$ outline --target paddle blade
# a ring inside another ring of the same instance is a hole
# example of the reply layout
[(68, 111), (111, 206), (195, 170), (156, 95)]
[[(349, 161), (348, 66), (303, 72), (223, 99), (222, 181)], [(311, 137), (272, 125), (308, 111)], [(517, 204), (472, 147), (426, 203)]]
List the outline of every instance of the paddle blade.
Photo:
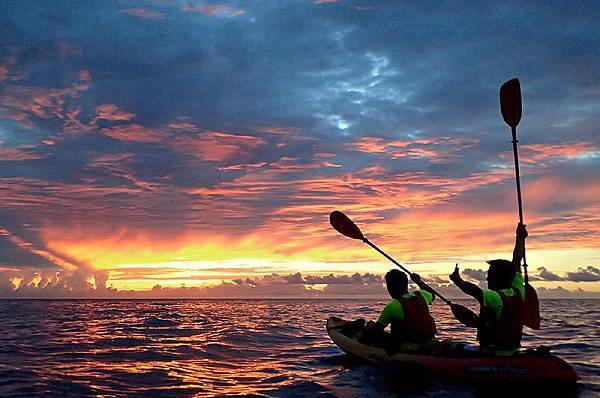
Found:
[(539, 302), (537, 294), (534, 288), (530, 284), (526, 284), (525, 289), (525, 300), (524, 321), (524, 325), (533, 329), (540, 329), (540, 317)]
[(522, 113), (522, 105), (520, 85), (518, 78), (514, 78), (504, 83), (500, 89), (500, 98), (501, 112), (504, 120), (511, 128), (516, 128), (520, 121)]
[(347, 217), (343, 212), (335, 210), (330, 215), (330, 223), (335, 230), (344, 235), (353, 239), (363, 240), (364, 238), (363, 234), (353, 221)]
[(460, 321), (464, 325), (468, 327), (477, 328), (479, 325), (479, 316), (474, 312), (468, 308), (459, 304), (451, 303), (450, 305), (452, 312), (456, 319)]

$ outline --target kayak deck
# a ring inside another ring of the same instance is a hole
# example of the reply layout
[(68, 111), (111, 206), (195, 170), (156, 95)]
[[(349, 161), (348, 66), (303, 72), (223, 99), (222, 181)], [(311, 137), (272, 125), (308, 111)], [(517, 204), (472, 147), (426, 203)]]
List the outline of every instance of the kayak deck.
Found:
[(372, 363), (396, 363), (423, 368), (432, 372), (459, 378), (477, 381), (499, 381), (573, 383), (578, 380), (578, 376), (574, 369), (565, 361), (545, 351), (524, 352), (511, 356), (496, 356), (483, 354), (478, 351), (465, 350), (460, 344), (445, 342), (438, 342), (424, 352), (403, 352), (389, 353), (383, 348), (365, 344), (359, 341), (362, 334), (362, 328), (360, 324), (335, 317), (330, 317), (327, 322), (327, 331), (334, 343), (347, 354)]

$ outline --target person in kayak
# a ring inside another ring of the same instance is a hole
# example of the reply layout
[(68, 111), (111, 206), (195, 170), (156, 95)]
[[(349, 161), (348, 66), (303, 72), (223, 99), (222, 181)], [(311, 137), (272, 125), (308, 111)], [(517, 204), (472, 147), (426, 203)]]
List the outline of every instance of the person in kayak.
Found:
[[(384, 308), (376, 322), (370, 322), (365, 326), (370, 340), (383, 339), (387, 348), (394, 351), (399, 350), (418, 350), (423, 343), (434, 338), (437, 331), (435, 321), (431, 315), (428, 308), (435, 298), (435, 293), (431, 291), (429, 287), (422, 282), (418, 274), (411, 274), (411, 279), (422, 289), (412, 292), (408, 292), (408, 279), (406, 274), (397, 269), (392, 269), (385, 276), (387, 289), (392, 299)], [(383, 330), (390, 325), (391, 338)]]
[(516, 232), (516, 241), (512, 261), (500, 259), (488, 261), (489, 266), (487, 277), (488, 289), (481, 289), (475, 284), (462, 280), (457, 264), (450, 278), (461, 291), (475, 298), (480, 303), (480, 324), (478, 328), (477, 338), (480, 343), (481, 351), (498, 355), (511, 355), (518, 351), (521, 345), (525, 289), (523, 277), (521, 271), (521, 261), (524, 252), (525, 240), (528, 235), (525, 225), (519, 223)]

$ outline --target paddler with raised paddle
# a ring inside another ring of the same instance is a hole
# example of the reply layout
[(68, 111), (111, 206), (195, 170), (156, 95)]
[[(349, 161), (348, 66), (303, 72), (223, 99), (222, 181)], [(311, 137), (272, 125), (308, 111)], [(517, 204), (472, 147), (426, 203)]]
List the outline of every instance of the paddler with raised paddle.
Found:
[(480, 319), (477, 336), (482, 352), (498, 355), (511, 355), (518, 351), (521, 345), (524, 312), (525, 286), (520, 263), (523, 257), (525, 244), (525, 238), (529, 235), (524, 225), (519, 223), (516, 232), (516, 241), (512, 261), (501, 259), (488, 261), (489, 267), (486, 280), (488, 285), (488, 289), (482, 289), (476, 285), (466, 281), (461, 278), (457, 264), (450, 278), (462, 292), (475, 298), (480, 303)]
[[(510, 355), (519, 349), (523, 325), (536, 329), (540, 328), (539, 302), (534, 288), (529, 283), (525, 247), (525, 239), (528, 235), (524, 224), (517, 142), (517, 127), (522, 117), (522, 100), (519, 80), (515, 78), (504, 83), (500, 89), (500, 103), (501, 113), (506, 124), (511, 127), (519, 217), (519, 222), (516, 232), (516, 240), (512, 262), (505, 260), (493, 260), (488, 262), (490, 266), (487, 274), (488, 288), (484, 290), (461, 279), (457, 265), (450, 278), (463, 292), (474, 297), (480, 304), (481, 308), (480, 323), (478, 327), (478, 338), (481, 350), (501, 355)], [(521, 272), (521, 261), (523, 262), (524, 278)]]

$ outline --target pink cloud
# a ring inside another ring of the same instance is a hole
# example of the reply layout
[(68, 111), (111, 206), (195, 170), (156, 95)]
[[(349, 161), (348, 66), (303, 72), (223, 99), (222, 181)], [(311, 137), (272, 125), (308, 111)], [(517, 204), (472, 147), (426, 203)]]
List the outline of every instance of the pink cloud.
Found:
[(29, 126), (33, 126), (32, 118), (49, 119), (53, 118), (66, 119), (65, 113), (68, 110), (65, 105), (68, 99), (74, 99), (78, 97), (80, 91), (87, 90), (91, 85), (89, 71), (83, 70), (78, 73), (73, 83), (68, 87), (63, 88), (35, 87), (22, 86), (11, 84), (6, 86), (4, 93), (0, 99), (0, 117), (6, 118), (19, 121)]
[(267, 143), (261, 138), (253, 136), (241, 135), (212, 131), (205, 131), (203, 133), (191, 136), (174, 136), (167, 144), (181, 152), (193, 155), (199, 159), (205, 161), (215, 161), (219, 162), (231, 159), (235, 157), (238, 160), (244, 157), (248, 157), (251, 151)]
[[(572, 159), (590, 157), (600, 157), (600, 149), (596, 143), (587, 141), (573, 141), (555, 144), (537, 144), (523, 145), (519, 147), (519, 160), (524, 163), (538, 164), (542, 166), (546, 166), (551, 163), (563, 162)], [(512, 159), (513, 155), (512, 151), (500, 153), (500, 157), (504, 159)]]
[(23, 161), (27, 160), (38, 159), (42, 157), (39, 153), (32, 152), (26, 150), (30, 148), (22, 147), (11, 147), (3, 146), (3, 142), (0, 140), (0, 161)]
[(222, 167), (219, 167), (218, 170), (225, 171), (236, 171), (243, 170), (247, 171), (253, 169), (258, 169), (263, 167), (267, 164), (264, 162), (256, 162), (258, 163), (243, 164), (239, 164)]
[(464, 149), (475, 145), (479, 143), (479, 139), (439, 137), (428, 139), (402, 140), (388, 140), (378, 137), (363, 137), (352, 143), (346, 144), (347, 148), (361, 152), (376, 154), (383, 154), (387, 157), (395, 159), (402, 158), (410, 158), (412, 159), (425, 158), (434, 163), (447, 161), (448, 159), (457, 157), (459, 152)]
[(158, 189), (159, 184), (144, 181), (137, 177), (132, 170), (128, 167), (128, 163), (135, 158), (135, 154), (131, 153), (122, 153), (118, 154), (100, 156), (89, 162), (85, 168), (103, 172), (119, 178), (134, 186), (144, 190), (151, 191)]
[(134, 118), (135, 114), (120, 110), (116, 105), (112, 104), (103, 104), (96, 107), (95, 110), (97, 114), (96, 119), (101, 119), (113, 121), (128, 121)]
[(5, 65), (0, 64), (0, 83), (5, 80), (8, 79), (9, 70), (7, 66)]
[(188, 122), (181, 122), (177, 123), (171, 123), (167, 125), (168, 128), (179, 131), (192, 132), (198, 132), (199, 128), (193, 124)]
[(15, 70), (14, 65), (16, 63), (16, 59), (13, 57), (8, 57), (4, 63), (0, 63), (0, 84), (4, 81), (17, 81), (23, 78), (25, 76), (22, 72)]
[(197, 4), (185, 3), (182, 7), (182, 11), (186, 12), (195, 13), (201, 13), (205, 15), (210, 17), (221, 16), (226, 16), (235, 17), (240, 16), (245, 14), (245, 10), (231, 7), (227, 5), (219, 4), (215, 4), (211, 5), (207, 4)]
[(63, 117), (64, 121), (60, 129), (60, 133), (68, 135), (76, 135), (82, 133), (88, 132), (95, 129), (95, 123), (93, 122), (88, 124), (80, 121), (78, 117), (81, 111), (81, 108), (77, 107), (66, 109)]
[(287, 136), (292, 136), (297, 135), (300, 133), (301, 129), (295, 127), (273, 126), (264, 126), (259, 128), (260, 131), (276, 135)]
[(161, 142), (165, 138), (165, 134), (159, 130), (151, 128), (148, 128), (138, 124), (130, 124), (128, 125), (124, 125), (101, 129), (100, 133), (117, 140), (151, 143)]

